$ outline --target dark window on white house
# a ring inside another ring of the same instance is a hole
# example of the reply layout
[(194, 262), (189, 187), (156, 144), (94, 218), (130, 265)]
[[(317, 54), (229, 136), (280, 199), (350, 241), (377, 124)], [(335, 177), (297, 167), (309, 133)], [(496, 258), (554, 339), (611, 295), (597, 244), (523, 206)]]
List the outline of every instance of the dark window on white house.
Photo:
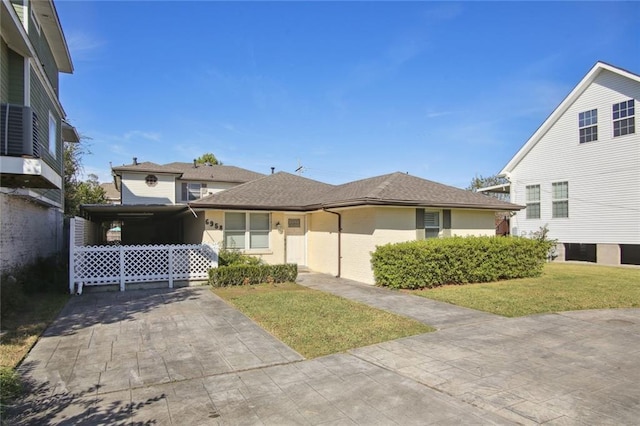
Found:
[(598, 137), (597, 120), (597, 109), (587, 111), (579, 113), (579, 142), (582, 143), (596, 141)]
[(540, 219), (540, 185), (526, 185), (526, 219)]
[(196, 200), (200, 198), (204, 195), (206, 195), (206, 184), (196, 183), (182, 183), (182, 201), (192, 201)]
[(568, 202), (569, 197), (568, 192), (568, 182), (558, 182), (552, 183), (552, 218), (568, 218)]
[(157, 176), (151, 174), (146, 176), (145, 181), (148, 186), (152, 187), (156, 185), (158, 180)]
[(424, 218), (425, 238), (438, 238), (440, 230), (440, 211), (424, 211)]
[(635, 103), (633, 98), (613, 105), (613, 119), (614, 137), (635, 133)]

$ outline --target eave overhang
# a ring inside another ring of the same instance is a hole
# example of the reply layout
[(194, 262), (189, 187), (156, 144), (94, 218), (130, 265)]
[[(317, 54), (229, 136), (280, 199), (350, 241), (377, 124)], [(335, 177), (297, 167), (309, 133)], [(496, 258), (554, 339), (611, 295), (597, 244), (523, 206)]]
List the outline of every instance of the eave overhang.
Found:
[(73, 73), (73, 65), (68, 47), (53, 0), (39, 0), (28, 3), (33, 7), (43, 31), (44, 31), (52, 52), (59, 71), (66, 73)]

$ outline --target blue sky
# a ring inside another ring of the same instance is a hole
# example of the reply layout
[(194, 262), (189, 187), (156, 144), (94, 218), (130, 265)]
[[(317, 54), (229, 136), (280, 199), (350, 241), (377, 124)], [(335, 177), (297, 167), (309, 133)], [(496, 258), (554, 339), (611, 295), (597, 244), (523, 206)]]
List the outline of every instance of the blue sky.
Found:
[(637, 29), (640, 3), (634, 2), (441, 2), (152, 2), (72, 1), (58, 0), (56, 4), (75, 66), (74, 74), (61, 77), (61, 98), (69, 119), (81, 134), (91, 137), (90, 154), (84, 158), (85, 173), (97, 173), (101, 181), (111, 181), (109, 162), (114, 165), (131, 164), (132, 158), (159, 163), (191, 161), (204, 152), (212, 152), (224, 163), (269, 174), (271, 166), (291, 173), (302, 164), (304, 176), (332, 184), (398, 171), (464, 188), (476, 174), (496, 174), (594, 64), (598, 59), (640, 73), (640, 39)]

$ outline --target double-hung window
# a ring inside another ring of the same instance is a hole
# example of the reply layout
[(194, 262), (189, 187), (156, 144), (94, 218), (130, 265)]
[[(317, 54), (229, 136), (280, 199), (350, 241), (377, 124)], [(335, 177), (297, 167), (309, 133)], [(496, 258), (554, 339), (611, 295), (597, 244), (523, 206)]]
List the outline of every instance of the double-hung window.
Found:
[(579, 113), (579, 142), (582, 143), (594, 141), (598, 140), (597, 127), (597, 109), (587, 111)]
[(569, 218), (568, 211), (569, 204), (568, 197), (569, 199), (568, 190), (568, 182), (556, 182), (552, 183), (552, 218)]
[(635, 103), (633, 98), (613, 105), (613, 119), (614, 137), (635, 133)]
[(540, 219), (540, 185), (526, 185), (526, 219)]
[(206, 190), (206, 184), (202, 183), (190, 183), (182, 182), (182, 201), (192, 201), (196, 200), (200, 198), (204, 188)]
[(440, 211), (431, 211), (425, 210), (424, 214), (424, 218), (425, 238), (438, 238), (440, 230)]
[(270, 219), (270, 213), (227, 212), (225, 215), (224, 238), (225, 248), (242, 250), (251, 249), (269, 249), (269, 243)]

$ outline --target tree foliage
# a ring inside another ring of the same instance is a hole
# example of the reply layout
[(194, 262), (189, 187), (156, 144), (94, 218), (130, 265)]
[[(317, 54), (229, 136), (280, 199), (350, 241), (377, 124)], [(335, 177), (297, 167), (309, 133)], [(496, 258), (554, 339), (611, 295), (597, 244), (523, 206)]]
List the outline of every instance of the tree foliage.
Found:
[(218, 160), (214, 154), (212, 153), (205, 153), (196, 159), (196, 163), (199, 164), (208, 164), (206, 163), (213, 165), (222, 165), (222, 162)]
[(476, 175), (471, 181), (469, 185), (466, 189), (476, 193), (478, 189), (491, 186), (505, 184), (510, 182), (506, 178), (495, 175), (484, 177), (481, 175)]
[(106, 191), (99, 185), (98, 178), (95, 174), (90, 174), (85, 182), (80, 179), (83, 170), (82, 165), (82, 157), (89, 153), (87, 145), (88, 138), (83, 136), (79, 143), (65, 143), (64, 150), (64, 209), (65, 215), (74, 216), (79, 213), (79, 208), (81, 204), (107, 204)]
[[(496, 185), (500, 185), (509, 183), (508, 179), (495, 175), (484, 177), (481, 175), (476, 175), (471, 181), (469, 186), (465, 189), (474, 192), (478, 192), (478, 189), (482, 188)], [(510, 197), (509, 193), (495, 192), (482, 192), (486, 195), (508, 202)]]

